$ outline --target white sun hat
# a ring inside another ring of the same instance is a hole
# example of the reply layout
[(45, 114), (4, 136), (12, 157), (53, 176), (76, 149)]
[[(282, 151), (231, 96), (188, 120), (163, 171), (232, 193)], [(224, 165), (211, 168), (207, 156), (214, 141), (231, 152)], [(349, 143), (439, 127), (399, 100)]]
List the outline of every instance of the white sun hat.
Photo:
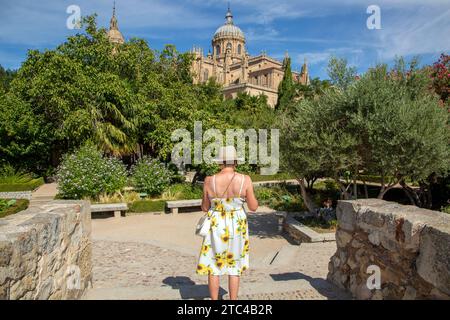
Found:
[(217, 158), (215, 158), (215, 162), (220, 163), (231, 163), (235, 161), (243, 161), (246, 159), (242, 158), (238, 158), (237, 156), (237, 152), (234, 146), (227, 146), (225, 147), (221, 147), (219, 150), (219, 154)]

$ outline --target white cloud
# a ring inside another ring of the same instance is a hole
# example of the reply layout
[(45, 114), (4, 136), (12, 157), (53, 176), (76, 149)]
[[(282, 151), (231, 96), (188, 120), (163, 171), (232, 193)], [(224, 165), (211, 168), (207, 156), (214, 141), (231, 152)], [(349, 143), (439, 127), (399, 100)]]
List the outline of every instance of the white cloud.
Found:
[(398, 55), (416, 55), (450, 51), (450, 9), (442, 12), (433, 11), (426, 8), (421, 8), (419, 12), (415, 15), (413, 19), (405, 16), (401, 19), (390, 19), (384, 25), (382, 30), (373, 31), (377, 33), (380, 48), (378, 52), (380, 59), (390, 59)]

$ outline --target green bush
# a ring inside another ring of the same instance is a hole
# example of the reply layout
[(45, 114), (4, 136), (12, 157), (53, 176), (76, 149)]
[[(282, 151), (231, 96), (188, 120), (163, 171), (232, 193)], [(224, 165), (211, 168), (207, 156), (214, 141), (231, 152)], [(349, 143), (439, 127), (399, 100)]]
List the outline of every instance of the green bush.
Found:
[(165, 203), (167, 203), (163, 200), (158, 200), (154, 201), (150, 200), (143, 200), (139, 201), (136, 201), (129, 205), (129, 212), (137, 213), (156, 212), (164, 212), (165, 208)]
[(162, 194), (162, 198), (166, 200), (184, 200), (201, 199), (203, 195), (203, 191), (201, 186), (194, 184), (185, 183), (181, 184), (176, 184), (172, 185)]
[(25, 199), (21, 199), (17, 200), (13, 199), (0, 199), (0, 218), (7, 217), (5, 216), (11, 215), (24, 210), (27, 209), (28, 205), (29, 205), (29, 201)]
[(255, 188), (255, 195), (261, 205), (264, 205), (276, 210), (292, 212), (297, 212), (305, 210), (303, 201), (298, 192), (292, 192), (288, 190), (287, 186), (283, 185), (282, 186), (266, 187), (261, 187)]
[(8, 164), (7, 164), (0, 168), (0, 192), (6, 192), (27, 191), (31, 191), (44, 184), (44, 178), (34, 178), (32, 174), (23, 172), (15, 169), (15, 168)]
[(19, 184), (26, 183), (33, 179), (32, 175), (15, 169), (15, 168), (8, 164), (0, 168), (0, 183), (3, 184)]
[(449, 206), (443, 207), (442, 206), (441, 211), (445, 213), (450, 214), (450, 204)]
[(146, 156), (138, 160), (138, 161), (131, 169), (132, 173), (131, 180), (133, 187), (140, 192), (144, 192), (151, 196), (158, 195), (160, 194), (169, 186), (171, 178), (171, 173), (164, 164), (156, 160)]
[(104, 157), (100, 151), (95, 147), (91, 145), (87, 145), (82, 147), (72, 154), (65, 155), (62, 162), (57, 171), (57, 176), (60, 198), (69, 199), (97, 198), (101, 194), (111, 194), (124, 188), (127, 181), (127, 172), (125, 167), (122, 162), (115, 158)]

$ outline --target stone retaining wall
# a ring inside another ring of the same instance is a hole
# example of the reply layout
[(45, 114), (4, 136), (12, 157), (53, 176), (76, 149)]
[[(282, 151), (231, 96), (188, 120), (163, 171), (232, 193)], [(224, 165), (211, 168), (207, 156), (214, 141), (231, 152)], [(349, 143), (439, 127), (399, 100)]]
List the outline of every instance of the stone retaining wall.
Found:
[(327, 233), (319, 233), (304, 225), (292, 217), (287, 216), (283, 223), (283, 230), (292, 238), (294, 242), (298, 244), (305, 243), (326, 242), (330, 242), (335, 241), (335, 232)]
[(31, 200), (32, 196), (32, 192), (30, 191), (21, 191), (17, 192), (0, 192), (0, 199), (22, 199)]
[[(330, 261), (328, 279), (340, 287), (348, 290), (358, 299), (450, 299), (450, 215), (444, 213), (422, 209), (412, 206), (405, 206), (376, 199), (366, 199), (354, 201), (340, 201), (337, 210), (339, 225), (336, 235), (337, 251)], [(375, 284), (376, 268), (380, 271), (381, 289), (370, 288), (366, 285), (369, 279), (369, 286)]]
[(83, 201), (53, 201), (38, 207), (34, 207), (0, 220), (0, 299), (79, 299), (91, 284), (92, 272), (91, 222), (90, 211), (90, 203)]

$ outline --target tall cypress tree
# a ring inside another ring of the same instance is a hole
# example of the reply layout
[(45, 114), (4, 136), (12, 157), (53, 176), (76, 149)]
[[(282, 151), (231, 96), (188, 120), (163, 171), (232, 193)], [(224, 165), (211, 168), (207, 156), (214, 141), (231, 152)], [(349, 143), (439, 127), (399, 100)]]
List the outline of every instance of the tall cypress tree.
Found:
[(286, 56), (283, 63), (284, 65), (284, 75), (282, 81), (279, 86), (278, 91), (278, 101), (276, 107), (278, 109), (283, 109), (287, 107), (292, 101), (295, 93), (294, 81), (293, 80), (291, 66), (291, 58)]

